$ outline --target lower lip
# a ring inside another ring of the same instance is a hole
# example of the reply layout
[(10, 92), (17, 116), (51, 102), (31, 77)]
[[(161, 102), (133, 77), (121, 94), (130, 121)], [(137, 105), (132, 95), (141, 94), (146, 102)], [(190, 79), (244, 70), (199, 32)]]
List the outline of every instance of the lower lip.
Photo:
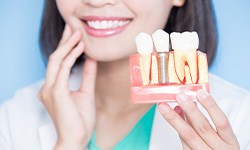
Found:
[(95, 29), (88, 26), (86, 22), (83, 23), (86, 31), (90, 36), (101, 38), (112, 36), (116, 35), (120, 33), (125, 30), (129, 23), (123, 26), (117, 27), (118, 28), (102, 29)]

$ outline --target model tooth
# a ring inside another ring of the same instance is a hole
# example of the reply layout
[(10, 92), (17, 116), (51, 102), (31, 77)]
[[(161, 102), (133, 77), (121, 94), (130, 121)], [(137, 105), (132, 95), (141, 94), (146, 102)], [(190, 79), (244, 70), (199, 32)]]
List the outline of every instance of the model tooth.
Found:
[(208, 69), (207, 58), (205, 54), (202, 54), (198, 55), (198, 61), (199, 75), (199, 79), (198, 83), (202, 84), (207, 83), (208, 83)]
[(177, 33), (175, 32), (170, 35), (171, 39), (172, 46), (174, 50), (174, 54), (175, 62), (176, 72), (180, 80), (183, 81), (183, 80), (185, 76), (185, 63), (187, 63), (190, 69), (190, 73), (192, 78), (192, 82), (195, 83), (196, 83), (197, 79), (197, 57), (196, 50), (197, 50), (199, 45), (199, 41), (198, 34), (195, 32), (189, 32)]
[(175, 52), (174, 50), (174, 56), (175, 68), (178, 78), (179, 76), (180, 81), (183, 81), (185, 77), (185, 73), (184, 69), (185, 65), (185, 57), (186, 59), (185, 54), (183, 51), (176, 50)]
[(192, 49), (193, 50), (189, 50), (186, 54), (186, 60), (188, 64), (190, 71), (190, 73), (192, 78), (192, 82), (195, 83), (196, 83), (198, 75), (196, 74), (198, 73), (197, 66), (197, 55), (196, 50)]
[(173, 53), (169, 53), (169, 59), (168, 68), (169, 82), (172, 83), (180, 83), (180, 82), (176, 73), (175, 69), (174, 58), (174, 54)]
[(142, 55), (147, 54), (151, 54), (153, 51), (153, 44), (152, 39), (150, 35), (144, 32), (143, 32), (139, 34), (138, 34), (136, 38), (136, 42), (137, 48), (138, 53)]
[(189, 68), (188, 66), (185, 66), (184, 71), (185, 69), (185, 74), (186, 84), (192, 84), (192, 81)]
[(157, 59), (155, 55), (153, 55), (152, 58), (152, 63), (151, 67), (152, 65), (151, 70), (151, 84), (158, 84), (159, 83), (158, 78), (158, 68)]
[(160, 29), (156, 31), (155, 31), (152, 36), (153, 38), (154, 44), (157, 52), (168, 52), (169, 50), (169, 34), (166, 32)]
[(180, 50), (183, 48), (180, 46), (183, 46), (179, 43), (182, 43), (182, 38), (181, 33), (177, 32), (172, 32), (170, 35), (172, 49), (175, 50)]
[(150, 76), (151, 60), (151, 54), (153, 51), (153, 44), (151, 36), (146, 33), (140, 33), (136, 38), (136, 40), (137, 50), (140, 55), (140, 62), (141, 74), (143, 82), (143, 85), (148, 85), (150, 80)]

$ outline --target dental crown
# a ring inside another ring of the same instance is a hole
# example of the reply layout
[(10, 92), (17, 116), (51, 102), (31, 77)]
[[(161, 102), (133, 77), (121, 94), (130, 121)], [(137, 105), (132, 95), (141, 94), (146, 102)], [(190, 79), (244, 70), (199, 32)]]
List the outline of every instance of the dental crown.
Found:
[(152, 39), (150, 35), (144, 32), (143, 32), (138, 35), (136, 37), (135, 42), (136, 40), (137, 49), (138, 53), (142, 55), (147, 54), (151, 54), (153, 51), (153, 43)]
[(172, 47), (172, 49), (177, 50), (181, 50), (183, 51), (193, 49), (198, 49), (199, 45), (199, 38), (197, 33), (195, 32), (184, 32), (182, 33), (174, 32), (170, 34), (171, 41)]
[(155, 31), (152, 36), (153, 38), (154, 44), (157, 52), (168, 52), (169, 50), (169, 34), (161, 29), (160, 29), (156, 31)]

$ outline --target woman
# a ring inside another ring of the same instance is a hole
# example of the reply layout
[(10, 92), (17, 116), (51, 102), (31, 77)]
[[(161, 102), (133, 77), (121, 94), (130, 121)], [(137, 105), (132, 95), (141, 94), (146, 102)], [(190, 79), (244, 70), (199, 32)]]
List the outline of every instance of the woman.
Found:
[[(197, 31), (201, 39), (200, 49), (207, 53), (210, 65), (216, 49), (216, 30), (214, 26), (211, 2), (202, 0), (163, 0), (151, 1), (105, 0), (101, 1), (95, 0), (74, 0), (70, 1), (62, 0), (51, 1), (47, 0), (43, 18), (41, 41), (43, 51), (49, 58), (45, 81), (40, 82), (17, 93), (13, 100), (2, 106), (0, 116), (0, 149), (7, 149), (86, 149), (157, 149), (237, 149), (241, 147), (249, 150), (250, 136), (243, 134), (250, 130), (247, 128), (250, 122), (245, 119), (250, 113), (246, 105), (250, 103), (248, 92), (237, 88), (212, 75), (210, 76), (211, 92), (216, 101), (207, 93), (203, 91), (197, 92), (197, 99), (204, 109), (200, 105), (196, 106), (185, 93), (180, 93), (176, 98), (179, 105), (173, 109), (166, 103), (159, 104), (157, 109), (151, 104), (138, 105), (130, 103), (129, 82), (129, 56), (136, 52), (134, 39), (137, 34), (143, 31), (151, 34), (156, 30), (163, 27), (167, 32), (180, 31)], [(187, 118), (187, 122), (183, 120), (184, 113)], [(72, 73), (71, 68), (75, 63)], [(80, 64), (84, 61), (84, 67)], [(40, 103), (36, 95), (39, 95)], [(228, 118), (233, 126), (229, 124)], [(84, 54), (87, 58), (80, 55)], [(216, 130), (211, 126), (215, 126)]]

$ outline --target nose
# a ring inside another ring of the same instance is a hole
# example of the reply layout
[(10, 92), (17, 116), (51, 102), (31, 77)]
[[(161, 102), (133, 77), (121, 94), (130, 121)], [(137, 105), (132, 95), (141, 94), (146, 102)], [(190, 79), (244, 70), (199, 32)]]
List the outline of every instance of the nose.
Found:
[(83, 2), (84, 3), (90, 5), (94, 7), (102, 7), (106, 5), (113, 5), (117, 4), (117, 1), (119, 0), (82, 0)]

